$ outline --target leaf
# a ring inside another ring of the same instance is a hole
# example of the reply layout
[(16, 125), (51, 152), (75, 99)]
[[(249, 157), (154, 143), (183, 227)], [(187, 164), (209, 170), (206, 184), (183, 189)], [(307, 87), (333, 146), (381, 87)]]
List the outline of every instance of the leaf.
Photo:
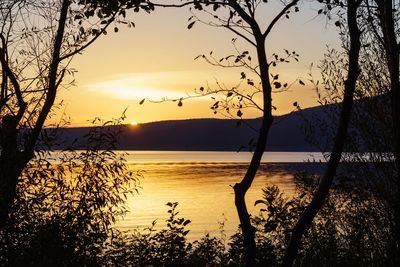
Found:
[(187, 27), (189, 29), (191, 29), (194, 25), (196, 21), (194, 21), (190, 23)]
[(305, 83), (301, 80), (299, 80), (300, 85), (303, 85), (304, 87)]
[(242, 117), (243, 113), (242, 114), (241, 110), (238, 110), (237, 112), (237, 116), (240, 117)]
[(279, 82), (275, 82), (273, 83), (276, 89), (282, 88), (281, 87), (281, 83)]
[(142, 99), (139, 103), (141, 106), (145, 101), (145, 99)]

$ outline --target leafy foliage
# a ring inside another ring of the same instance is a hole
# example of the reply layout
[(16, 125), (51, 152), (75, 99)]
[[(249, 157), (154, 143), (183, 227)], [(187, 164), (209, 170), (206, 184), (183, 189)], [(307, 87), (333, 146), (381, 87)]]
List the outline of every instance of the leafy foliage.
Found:
[[(128, 170), (123, 156), (112, 151), (115, 147), (119, 133), (118, 127), (103, 127), (99, 120), (94, 120), (99, 127), (95, 127), (85, 136), (84, 141), (88, 146), (87, 151), (65, 151), (52, 153), (44, 151), (38, 151), (35, 158), (29, 164), (18, 183), (17, 190), (17, 195), (8, 224), (0, 231), (0, 260), (1, 264), (17, 266), (59, 266), (96, 265), (102, 252), (105, 242), (112, 233), (111, 227), (118, 216), (123, 215), (126, 211), (124, 204), (127, 195), (137, 191), (140, 174)], [(119, 121), (105, 123), (118, 125)]]
[[(297, 266), (384, 266), (393, 265), (394, 259), (387, 256), (393, 243), (390, 227), (393, 215), (387, 208), (387, 202), (377, 198), (365, 191), (346, 190), (344, 184), (336, 184), (332, 193), (314, 222), (307, 231), (303, 240), (302, 246), (295, 264)], [(313, 192), (318, 184), (318, 177), (309, 175), (305, 173), (298, 173), (296, 177), (297, 181), (297, 192), (295, 196), (289, 198), (284, 196), (276, 186), (268, 186), (263, 191), (263, 199), (256, 202), (261, 207), (260, 214), (252, 219), (257, 227), (256, 241), (258, 252), (257, 261), (260, 266), (280, 266), (292, 229), (298, 218), (311, 199)], [(242, 238), (240, 234), (236, 234), (230, 238), (229, 257), (231, 263), (235, 266), (244, 264), (244, 251), (242, 247)], [(348, 181), (348, 177), (343, 177), (342, 181)]]
[(211, 237), (207, 234), (201, 240), (190, 242), (186, 239), (189, 232), (186, 228), (190, 223), (190, 221), (178, 216), (179, 212), (177, 210), (178, 202), (167, 202), (169, 217), (166, 221), (166, 227), (160, 230), (155, 230), (156, 222), (154, 221), (152, 225), (143, 232), (137, 230), (132, 233), (120, 233), (112, 238), (106, 254), (107, 265), (116, 266), (216, 266), (225, 265), (226, 261), (225, 247), (222, 239)]

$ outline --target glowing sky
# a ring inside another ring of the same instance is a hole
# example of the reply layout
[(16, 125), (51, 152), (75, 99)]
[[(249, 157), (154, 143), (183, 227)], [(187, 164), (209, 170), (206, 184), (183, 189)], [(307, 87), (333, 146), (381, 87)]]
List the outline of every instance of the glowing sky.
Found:
[[(214, 28), (198, 23), (191, 30), (187, 30), (187, 19), (191, 15), (187, 9), (157, 9), (151, 14), (134, 14), (133, 19), (137, 27), (133, 29), (121, 27), (119, 33), (110, 33), (99, 40), (82, 54), (75, 58), (72, 65), (78, 70), (76, 76), (76, 86), (60, 92), (58, 99), (64, 101), (66, 114), (71, 117), (72, 126), (84, 125), (95, 117), (101, 117), (105, 119), (116, 118), (127, 108), (127, 123), (134, 121), (139, 123), (160, 120), (217, 117), (210, 109), (212, 103), (210, 97), (202, 99), (198, 98), (184, 102), (182, 108), (171, 102), (157, 104), (146, 103), (139, 106), (140, 100), (147, 97), (156, 100), (166, 97), (174, 98), (192, 94), (195, 89), (208, 83), (212, 85), (216, 81), (228, 84), (236, 83), (240, 77), (240, 69), (223, 69), (211, 66), (202, 60), (193, 60), (197, 55), (213, 51), (215, 55), (224, 56), (231, 54), (234, 48), (231, 43), (234, 34), (222, 28)], [(283, 67), (273, 71), (289, 82), (298, 78), (307, 81), (310, 63), (317, 64), (326, 50), (326, 45), (337, 46), (339, 42), (334, 26), (329, 25), (324, 17), (316, 17), (317, 7), (304, 3), (300, 12), (292, 16), (290, 20), (279, 21), (267, 42), (268, 53), (282, 53), (283, 49), (294, 50), (300, 54), (300, 62), (287, 64)], [(293, 110), (292, 102), (298, 101), (302, 107), (317, 105), (316, 96), (310, 85), (304, 86), (295, 86), (288, 92), (273, 95), (273, 104), (278, 107), (276, 114), (284, 114)], [(269, 10), (261, 10), (259, 14), (266, 15), (259, 20), (268, 22), (269, 14), (275, 12), (273, 8)], [(251, 51), (250, 46), (238, 39), (237, 45), (241, 49)], [(245, 117), (257, 117), (259, 113), (247, 110)]]

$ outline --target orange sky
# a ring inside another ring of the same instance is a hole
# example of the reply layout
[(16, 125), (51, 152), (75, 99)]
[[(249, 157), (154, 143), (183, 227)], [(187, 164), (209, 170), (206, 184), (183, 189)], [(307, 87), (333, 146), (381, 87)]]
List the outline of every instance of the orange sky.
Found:
[[(127, 122), (136, 121), (140, 123), (159, 120), (216, 117), (210, 109), (212, 102), (209, 97), (186, 101), (182, 107), (177, 107), (176, 103), (168, 103), (139, 105), (139, 101), (146, 97), (156, 100), (166, 97), (178, 97), (193, 93), (195, 88), (208, 84), (213, 85), (216, 80), (226, 84), (233, 84), (239, 81), (241, 69), (223, 69), (211, 66), (202, 60), (193, 60), (199, 54), (212, 52), (220, 57), (233, 53), (231, 41), (234, 35), (223, 28), (214, 28), (197, 23), (191, 30), (187, 30), (187, 20), (190, 14), (187, 8), (185, 9), (158, 9), (150, 15), (143, 13), (132, 17), (137, 27), (133, 29), (121, 27), (119, 33), (110, 33), (99, 40), (82, 54), (75, 58), (72, 65), (78, 70), (76, 77), (76, 86), (60, 92), (57, 98), (65, 103), (63, 110), (70, 117), (72, 126), (86, 125), (88, 120), (98, 117), (106, 119), (116, 118), (127, 108)], [(274, 72), (289, 82), (299, 78), (307, 82), (310, 63), (317, 64), (322, 57), (327, 45), (337, 46), (339, 41), (334, 27), (329, 25), (323, 17), (315, 17), (318, 9), (305, 3), (300, 12), (295, 14), (290, 20), (284, 20), (279, 22), (267, 41), (267, 49), (271, 55), (273, 52), (282, 53), (283, 49), (294, 50), (300, 54), (300, 62), (287, 64)], [(315, 94), (309, 84), (305, 86), (293, 86), (290, 91), (273, 95), (273, 104), (278, 107), (276, 114), (284, 114), (293, 110), (292, 102), (298, 101), (302, 107), (317, 105)], [(237, 44), (240, 49), (249, 50), (249, 45), (239, 39)], [(259, 113), (250, 110), (245, 112), (246, 117), (257, 117)], [(260, 10), (260, 14), (267, 16), (276, 11), (272, 8), (271, 10)], [(269, 21), (263, 16), (260, 21)], [(52, 120), (56, 120), (59, 116), (55, 116)], [(314, 73), (318, 74), (317, 68)]]

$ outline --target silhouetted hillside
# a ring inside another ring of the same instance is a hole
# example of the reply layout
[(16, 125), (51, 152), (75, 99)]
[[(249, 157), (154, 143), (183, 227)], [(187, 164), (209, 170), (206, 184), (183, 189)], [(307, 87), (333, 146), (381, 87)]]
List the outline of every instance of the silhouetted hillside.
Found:
[[(135, 126), (128, 125), (118, 126), (122, 128), (122, 135), (118, 149), (125, 150), (183, 150), (226, 151), (247, 150), (252, 139), (256, 141), (257, 133), (254, 129), (258, 129), (261, 122), (260, 119), (256, 119), (244, 120), (241, 126), (237, 126), (237, 120), (221, 119), (192, 119), (188, 120), (177, 120), (146, 123)], [(274, 125), (271, 129), (267, 146), (267, 150), (274, 151), (318, 151), (315, 147), (306, 142), (301, 126), (304, 122), (304, 118), (310, 118), (321, 117), (323, 113), (320, 107), (315, 107), (292, 113), (287, 115), (275, 117)], [(89, 131), (89, 127), (82, 127), (78, 128), (68, 128), (60, 129), (63, 136), (68, 138), (69, 142), (77, 138), (79, 139)], [(74, 145), (74, 149), (83, 149), (85, 145), (78, 142)], [(60, 149), (65, 148), (65, 145), (60, 145)]]

